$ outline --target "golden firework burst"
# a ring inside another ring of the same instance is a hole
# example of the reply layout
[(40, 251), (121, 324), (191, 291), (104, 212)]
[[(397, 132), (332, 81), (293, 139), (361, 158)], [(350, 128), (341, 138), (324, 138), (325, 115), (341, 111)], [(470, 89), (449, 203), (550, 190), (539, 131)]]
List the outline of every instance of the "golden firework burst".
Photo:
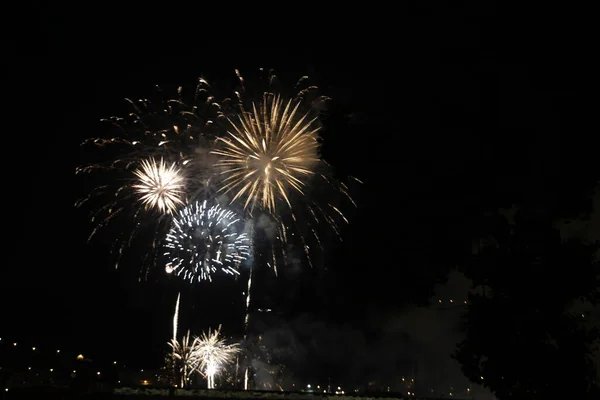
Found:
[(228, 137), (220, 138), (222, 146), (212, 153), (221, 157), (216, 166), (222, 168), (223, 184), (220, 190), (224, 193), (233, 192), (232, 202), (245, 197), (244, 208), (253, 209), (256, 204), (274, 214), (276, 208), (277, 199), (281, 198), (292, 208), (288, 192), (293, 189), (302, 195), (307, 178), (315, 173), (313, 169), (319, 161), (319, 146), (318, 135), (319, 127), (314, 125), (316, 118), (310, 118), (308, 114), (299, 111), (300, 102), (292, 100), (286, 102), (278, 96), (269, 98), (266, 97), (261, 105), (252, 104), (252, 112), (244, 112), (234, 121), (230, 121), (231, 129)]

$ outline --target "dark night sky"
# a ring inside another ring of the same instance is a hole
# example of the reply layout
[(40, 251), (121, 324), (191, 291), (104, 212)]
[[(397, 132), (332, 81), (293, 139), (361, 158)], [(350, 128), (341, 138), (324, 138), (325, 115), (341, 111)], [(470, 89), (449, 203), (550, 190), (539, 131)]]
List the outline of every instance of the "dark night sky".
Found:
[(57, 8), (47, 15), (41, 10), (35, 38), (30, 42), (9, 41), (10, 66), (15, 72), (4, 77), (9, 143), (5, 148), (13, 187), (5, 194), (5, 259), (0, 278), (3, 321), (1, 335), (32, 336), (32, 340), (65, 343), (96, 350), (137, 353), (131, 342), (156, 346), (165, 341), (176, 289), (166, 282), (139, 284), (113, 268), (100, 251), (84, 244), (87, 228), (72, 206), (78, 190), (71, 174), (79, 161), (78, 143), (94, 132), (98, 119), (122, 110), (121, 98), (143, 96), (156, 84), (190, 84), (200, 74), (212, 81), (233, 78), (234, 67), (248, 74), (260, 67), (277, 69), (291, 86), (304, 73), (316, 78), (324, 93), (332, 96), (339, 115), (336, 131), (326, 132), (325, 156), (340, 173), (351, 173), (366, 182), (357, 195), (359, 207), (345, 233), (345, 244), (332, 246), (328, 257), (329, 273), (316, 285), (309, 285), (298, 295), (297, 312), (327, 312), (319, 318), (345, 320), (359, 327), (373, 308), (390, 310), (427, 299), (434, 282), (446, 274), (440, 265), (471, 244), (454, 239), (471, 217), (488, 207), (508, 206), (531, 191), (532, 184), (557, 204), (567, 204), (569, 189), (588, 172), (594, 149), (580, 146), (590, 134), (586, 125), (591, 106), (581, 93), (585, 91), (581, 47), (573, 44), (574, 37), (541, 22), (534, 30), (525, 19), (507, 26), (495, 6), (407, 9), (399, 21), (382, 21), (370, 32), (357, 34), (359, 20), (337, 27), (329, 25), (316, 33), (305, 24), (293, 29), (295, 38), (285, 42), (285, 35), (267, 38), (269, 30), (260, 23), (247, 35), (231, 25), (212, 35), (210, 27), (189, 25), (184, 15), (175, 27), (169, 19), (179, 10), (165, 10), (164, 24), (151, 23), (148, 15), (108, 9), (76, 20)]

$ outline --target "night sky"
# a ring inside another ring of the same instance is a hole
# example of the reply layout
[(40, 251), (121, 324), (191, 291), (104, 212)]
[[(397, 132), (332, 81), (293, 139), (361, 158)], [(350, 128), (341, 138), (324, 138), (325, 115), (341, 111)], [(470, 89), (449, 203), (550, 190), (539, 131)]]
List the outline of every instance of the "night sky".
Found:
[[(316, 325), (329, 325), (359, 333), (375, 341), (384, 338), (382, 326), (408, 307), (427, 304), (436, 285), (446, 282), (448, 272), (472, 244), (463, 240), (471, 220), (486, 211), (510, 206), (530, 196), (540, 196), (564, 210), (590, 200), (578, 195), (583, 182), (589, 181), (597, 147), (581, 145), (590, 138), (591, 103), (586, 96), (583, 52), (573, 38), (541, 23), (533, 30), (526, 19), (506, 26), (497, 7), (436, 7), (405, 10), (399, 20), (385, 20), (366, 30), (359, 27), (375, 15), (320, 29), (308, 22), (296, 26), (288, 39), (285, 34), (268, 37), (273, 30), (260, 21), (248, 35), (232, 23), (217, 31), (214, 26), (193, 26), (190, 15), (174, 18), (181, 10), (167, 9), (159, 24), (140, 11), (102, 10), (80, 18), (70, 18), (66, 10), (36, 11), (33, 40), (8, 40), (10, 74), (4, 74), (4, 111), (5, 163), (11, 187), (4, 191), (5, 233), (4, 265), (0, 277), (2, 319), (0, 335), (34, 342), (130, 359), (143, 366), (156, 364), (166, 347), (177, 290), (199, 301), (196, 310), (185, 310), (196, 326), (242, 321), (240, 311), (211, 311), (200, 304), (203, 296), (224, 296), (214, 284), (192, 289), (168, 279), (138, 283), (135, 254), (115, 271), (102, 244), (85, 244), (91, 227), (72, 204), (82, 191), (72, 172), (79, 163), (79, 142), (98, 132), (98, 119), (125, 111), (124, 97), (145, 97), (156, 83), (164, 87), (193, 86), (197, 76), (225, 85), (233, 81), (235, 67), (247, 78), (261, 68), (275, 68), (284, 84), (293, 85), (298, 77), (308, 74), (333, 101), (322, 153), (340, 176), (353, 175), (365, 182), (354, 195), (360, 207), (349, 213), (351, 224), (343, 231), (343, 243), (331, 242), (321, 267), (306, 271), (286, 283), (293, 294), (286, 302), (286, 320), (309, 319)], [(450, 280), (447, 298), (465, 292), (465, 285)], [(407, 332), (416, 338), (432, 328), (424, 323), (421, 331)]]

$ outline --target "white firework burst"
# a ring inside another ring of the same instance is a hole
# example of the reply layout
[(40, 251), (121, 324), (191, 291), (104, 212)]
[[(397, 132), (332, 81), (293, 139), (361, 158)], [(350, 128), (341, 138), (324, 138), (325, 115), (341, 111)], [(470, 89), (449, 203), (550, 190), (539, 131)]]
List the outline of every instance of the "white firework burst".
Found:
[(185, 187), (184, 178), (180, 171), (175, 164), (168, 165), (162, 158), (158, 161), (152, 158), (142, 160), (140, 169), (135, 170), (134, 173), (138, 180), (136, 184), (132, 185), (135, 191), (140, 195), (140, 199), (147, 209), (155, 208), (162, 213), (173, 213), (177, 210), (177, 206), (184, 204), (182, 197), (185, 193)]
[(208, 389), (215, 389), (215, 377), (221, 372), (222, 368), (233, 361), (241, 349), (238, 343), (227, 344), (224, 338), (221, 337), (221, 325), (214, 332), (209, 329), (208, 333), (203, 332), (201, 336), (197, 339), (196, 346), (194, 350), (195, 357), (199, 362), (199, 369), (207, 379)]
[(191, 282), (205, 280), (212, 281), (212, 274), (220, 270), (231, 275), (239, 275), (239, 265), (250, 256), (250, 241), (249, 236), (244, 230), (243, 220), (230, 210), (223, 208), (218, 204), (208, 207), (207, 200), (201, 203), (197, 201), (182, 209), (173, 219), (172, 226), (165, 240), (163, 255), (169, 258), (165, 268), (168, 273), (174, 273)]

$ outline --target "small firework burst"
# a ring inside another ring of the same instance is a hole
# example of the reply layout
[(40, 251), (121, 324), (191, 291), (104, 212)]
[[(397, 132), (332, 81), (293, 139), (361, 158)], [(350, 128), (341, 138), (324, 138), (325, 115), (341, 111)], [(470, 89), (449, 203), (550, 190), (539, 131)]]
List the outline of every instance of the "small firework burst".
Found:
[(177, 340), (174, 336), (168, 343), (172, 350), (167, 359), (167, 366), (175, 369), (176, 373), (178, 374), (181, 387), (185, 387), (190, 377), (199, 370), (202, 361), (199, 357), (198, 347), (200, 344), (200, 338), (191, 338), (190, 331), (188, 331), (183, 337), (181, 341)]
[(141, 160), (141, 168), (134, 171), (134, 175), (138, 178), (138, 183), (132, 185), (133, 189), (140, 195), (140, 199), (147, 209), (156, 209), (162, 213), (174, 213), (179, 205), (185, 204), (181, 197), (185, 194), (184, 179), (180, 169), (177, 168), (175, 164), (167, 165), (163, 159), (157, 160), (153, 158)]
[(226, 340), (221, 335), (221, 326), (216, 330), (212, 331), (209, 329), (208, 333), (204, 332), (198, 339), (197, 345), (195, 348), (195, 356), (200, 362), (199, 369), (207, 379), (208, 389), (215, 389), (215, 377), (221, 373), (224, 366), (234, 361), (237, 355), (241, 350), (239, 344), (235, 343), (231, 344), (227, 344)]

